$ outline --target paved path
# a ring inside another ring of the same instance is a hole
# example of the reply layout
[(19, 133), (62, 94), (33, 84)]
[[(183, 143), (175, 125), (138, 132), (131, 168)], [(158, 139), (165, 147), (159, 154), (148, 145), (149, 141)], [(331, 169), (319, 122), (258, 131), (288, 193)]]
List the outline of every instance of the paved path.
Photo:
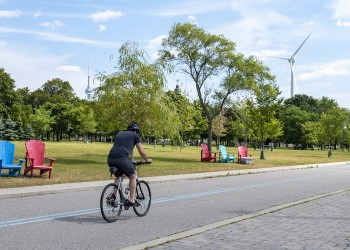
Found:
[[(246, 215), (219, 222), (141, 244), (125, 248), (126, 249), (215, 249), (337, 249), (350, 249), (350, 184), (349, 188), (274, 207)], [(99, 182), (79, 183), (41, 186), (22, 188), (0, 189), (0, 198), (18, 197), (43, 193), (54, 193), (72, 189), (83, 189), (106, 185), (111, 180)], [(174, 176), (152, 177), (146, 180), (153, 182), (180, 179), (204, 178), (210, 176), (217, 176), (231, 174), (242, 174), (285, 170), (318, 167), (341, 164), (350, 164), (347, 162), (342, 163), (318, 164), (290, 167), (263, 169), (250, 169), (244, 170)]]
[(185, 232), (165, 238), (130, 247), (125, 249), (198, 249), (207, 250), (211, 249), (310, 249), (350, 249), (350, 188), (314, 197), (272, 208), (261, 211), (257, 213), (228, 220)]

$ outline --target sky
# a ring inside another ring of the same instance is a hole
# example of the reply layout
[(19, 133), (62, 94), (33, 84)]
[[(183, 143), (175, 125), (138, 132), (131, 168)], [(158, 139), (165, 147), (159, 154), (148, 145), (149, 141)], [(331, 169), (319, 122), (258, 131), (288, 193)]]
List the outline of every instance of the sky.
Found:
[[(276, 85), (280, 88), (282, 98), (290, 98), (291, 86), (291, 75), (288, 61), (273, 57), (290, 58), (309, 34), (312, 33), (295, 56), (296, 94), (304, 94), (317, 98), (327, 97), (336, 100), (340, 107), (350, 108), (350, 0), (344, 0), (175, 0), (152, 0), (146, 1), (138, 0), (59, 0), (0, 0), (0, 65), (14, 80), (17, 88), (27, 87), (33, 92), (49, 80), (59, 78), (70, 83), (78, 97), (85, 98), (89, 71), (91, 88), (97, 87), (100, 83), (94, 78), (98, 72), (113, 73), (117, 67), (118, 49), (126, 42), (134, 42), (149, 55), (151, 61), (156, 59), (163, 38), (167, 36), (172, 26), (176, 23), (192, 22), (212, 34), (222, 35), (236, 44), (236, 51), (247, 56), (254, 55), (265, 64), (276, 77)], [(194, 83), (186, 76), (176, 73), (168, 77), (167, 90), (174, 90), (177, 82), (183, 91), (194, 94)]]

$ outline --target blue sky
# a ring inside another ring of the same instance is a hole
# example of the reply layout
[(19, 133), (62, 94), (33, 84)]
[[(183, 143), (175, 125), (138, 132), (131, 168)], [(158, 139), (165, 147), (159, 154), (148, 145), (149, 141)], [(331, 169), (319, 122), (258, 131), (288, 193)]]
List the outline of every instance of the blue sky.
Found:
[[(175, 1), (163, 0), (142, 1), (138, 0), (98, 0), (92, 1), (68, 0), (0, 0), (0, 65), (15, 81), (16, 87), (29, 87), (30, 91), (39, 88), (47, 81), (57, 77), (70, 83), (79, 97), (84, 98), (89, 66), (92, 79), (97, 72), (113, 73), (120, 45), (128, 41), (139, 43), (140, 48), (146, 50), (152, 59), (156, 57), (162, 38), (166, 36), (175, 22), (192, 22), (213, 34), (221, 34), (236, 43), (238, 52), (248, 55), (256, 55), (276, 76), (276, 83), (282, 92), (281, 97), (290, 98), (290, 67), (287, 61), (266, 56), (290, 57), (308, 35), (312, 33), (296, 56), (295, 70), (297, 87), (296, 93), (309, 95), (318, 98), (325, 96), (336, 100), (341, 107), (350, 108), (350, 1), (346, 0), (236, 0), (179, 0)], [(174, 89), (178, 78), (181, 88), (191, 93), (193, 84), (186, 76), (176, 74), (169, 77), (167, 89)], [(92, 87), (97, 87), (96, 81)]]

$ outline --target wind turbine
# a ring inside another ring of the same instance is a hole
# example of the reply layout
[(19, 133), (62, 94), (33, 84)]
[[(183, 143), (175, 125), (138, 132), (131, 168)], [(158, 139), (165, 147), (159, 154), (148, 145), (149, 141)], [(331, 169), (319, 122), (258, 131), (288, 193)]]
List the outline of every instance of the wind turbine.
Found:
[(309, 37), (310, 37), (311, 34), (311, 32), (301, 44), (296, 51), (292, 54), (290, 58), (285, 58), (281, 57), (269, 56), (276, 58), (286, 60), (289, 62), (291, 69), (291, 97), (294, 97), (295, 93), (296, 82), (294, 70), (295, 56), (299, 51)]

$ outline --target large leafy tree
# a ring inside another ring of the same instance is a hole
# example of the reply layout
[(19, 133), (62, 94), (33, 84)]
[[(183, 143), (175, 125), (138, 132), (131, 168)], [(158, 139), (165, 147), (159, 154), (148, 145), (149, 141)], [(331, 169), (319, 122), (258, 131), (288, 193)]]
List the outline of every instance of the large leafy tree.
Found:
[(30, 115), (30, 124), (36, 137), (40, 137), (42, 140), (44, 137), (44, 133), (46, 133), (52, 130), (52, 126), (54, 123), (54, 118), (55, 117), (51, 116), (52, 110), (49, 108), (45, 108), (45, 106), (43, 106), (35, 110), (34, 114)]
[(282, 110), (279, 115), (279, 120), (283, 123), (283, 127), (284, 141), (287, 143), (291, 143), (295, 145), (302, 144), (302, 148), (306, 148), (307, 144), (303, 131), (303, 126), (306, 122), (313, 121), (318, 121), (318, 115), (314, 113), (303, 110), (296, 106), (291, 106)]
[(178, 92), (174, 91), (169, 91), (165, 93), (169, 98), (176, 112), (180, 122), (179, 133), (183, 144), (186, 139), (188, 139), (188, 136), (195, 126), (195, 116), (198, 114), (195, 109), (195, 106), (191, 104), (189, 99), (185, 96)]
[(343, 128), (347, 121), (346, 113), (345, 110), (338, 107), (334, 107), (327, 110), (327, 112), (323, 113), (321, 116), (321, 124), (323, 132), (323, 137), (325, 141), (328, 145), (329, 147), (329, 151), (328, 156), (332, 155), (331, 149), (331, 145), (335, 145), (337, 141), (341, 138)]
[(280, 105), (282, 101), (282, 99), (278, 97), (280, 92), (277, 86), (271, 83), (265, 84), (261, 81), (255, 91), (255, 98), (249, 99), (247, 102), (249, 109), (248, 108), (252, 122), (254, 134), (260, 144), (261, 152), (260, 159), (265, 159), (264, 152), (264, 145), (267, 138), (268, 140), (268, 128), (271, 124), (272, 120), (275, 116), (276, 112)]
[[(8, 73), (6, 73), (4, 69), (0, 67), (0, 118), (10, 118), (12, 115), (13, 109), (16, 104), (18, 104), (18, 96), (15, 89), (15, 82)], [(14, 118), (16, 117), (11, 117)]]
[(164, 74), (158, 64), (148, 62), (146, 53), (138, 48), (137, 44), (128, 42), (121, 46), (117, 63), (116, 72), (110, 75), (100, 74), (98, 79), (103, 83), (96, 89), (97, 110), (99, 110), (98, 121), (102, 130), (110, 134), (125, 129), (128, 123), (133, 120), (137, 121), (141, 127), (143, 135), (153, 136), (160, 138), (164, 135), (170, 138), (178, 137), (179, 120), (175, 112), (168, 108), (167, 102), (169, 101), (165, 95), (163, 90), (166, 82)]
[(161, 64), (167, 67), (171, 71), (174, 69), (188, 76), (193, 80), (203, 113), (208, 123), (208, 144), (209, 150), (211, 150), (213, 121), (215, 117), (219, 115), (232, 94), (242, 90), (249, 90), (254, 82), (256, 75), (271, 77), (268, 73), (268, 70), (252, 57), (245, 58), (242, 54), (236, 53), (235, 48), (235, 43), (227, 39), (221, 35), (215, 35), (211, 34), (191, 23), (178, 23), (173, 26), (169, 33), (169, 35), (162, 43), (163, 48), (159, 51)]
[(46, 93), (46, 97), (50, 99), (46, 100), (52, 103), (63, 103), (71, 101), (75, 96), (74, 90), (73, 89), (69, 82), (65, 81), (62, 80), (58, 78), (53, 78), (55, 79), (50, 80), (43, 84), (41, 88), (44, 93)]

